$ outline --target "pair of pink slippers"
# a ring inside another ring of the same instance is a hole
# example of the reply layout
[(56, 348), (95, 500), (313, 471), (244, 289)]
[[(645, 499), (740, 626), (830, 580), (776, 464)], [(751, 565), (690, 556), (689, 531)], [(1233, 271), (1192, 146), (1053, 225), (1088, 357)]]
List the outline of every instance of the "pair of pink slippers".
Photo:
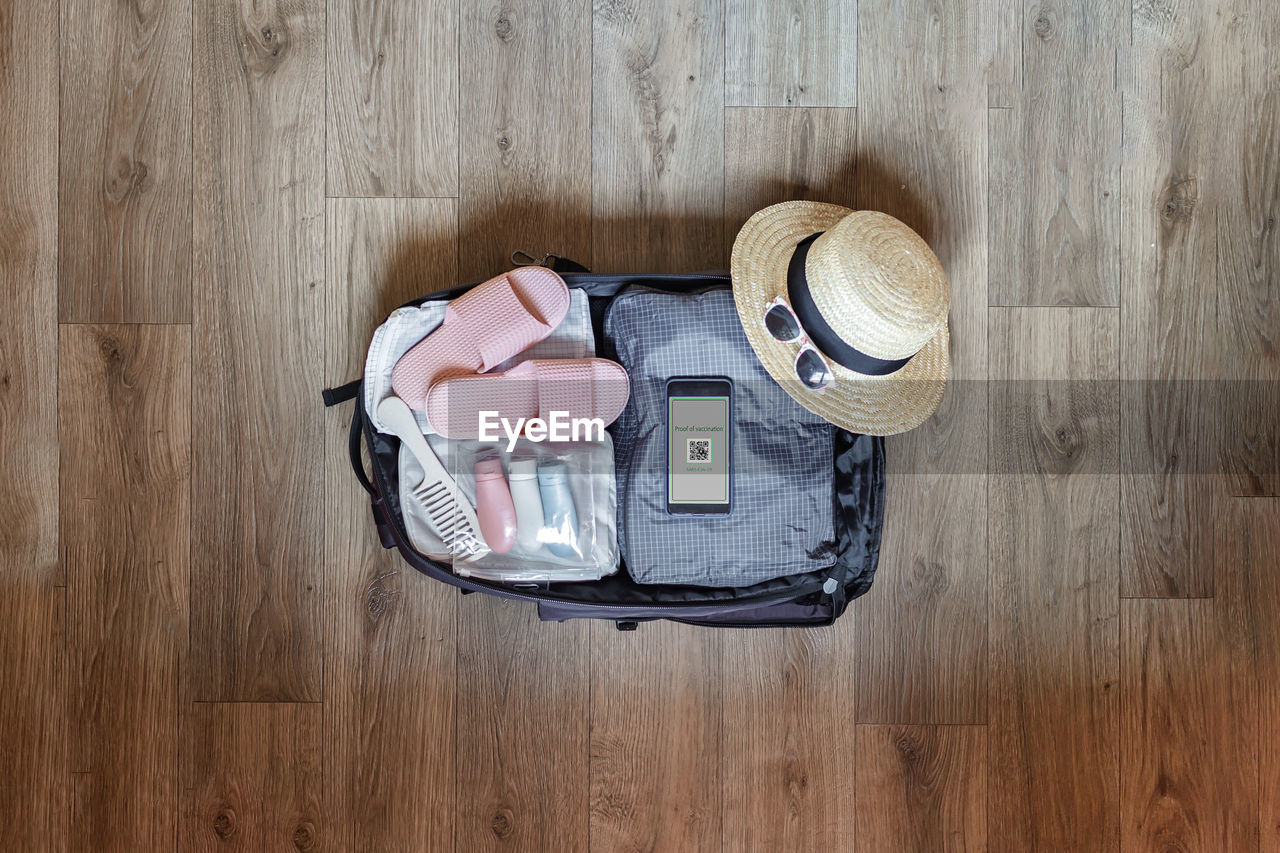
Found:
[(492, 411), (511, 422), (538, 417), (550, 423), (553, 413), (565, 412), (568, 419), (599, 418), (607, 425), (621, 414), (629, 395), (628, 377), (622, 366), (604, 359), (530, 359), (501, 374), (485, 372), (547, 337), (565, 319), (571, 300), (565, 281), (550, 269), (532, 266), (516, 269), (482, 283), (448, 304), (442, 325), (405, 353), (393, 368), (392, 385), (395, 393), (411, 407), (425, 412), (433, 429), (446, 438), (477, 438), (481, 412)]

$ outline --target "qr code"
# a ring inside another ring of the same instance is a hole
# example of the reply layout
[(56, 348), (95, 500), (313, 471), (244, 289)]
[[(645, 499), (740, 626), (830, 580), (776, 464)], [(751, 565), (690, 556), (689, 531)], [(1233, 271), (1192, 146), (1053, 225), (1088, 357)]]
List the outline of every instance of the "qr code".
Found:
[(686, 458), (686, 463), (709, 463), (712, 461), (711, 454), (711, 440), (690, 438), (686, 444), (687, 451)]

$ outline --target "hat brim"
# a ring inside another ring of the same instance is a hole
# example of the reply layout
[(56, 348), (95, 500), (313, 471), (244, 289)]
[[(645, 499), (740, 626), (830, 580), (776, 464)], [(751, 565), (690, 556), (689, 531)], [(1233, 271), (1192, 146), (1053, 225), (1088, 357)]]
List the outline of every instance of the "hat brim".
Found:
[(835, 380), (819, 392), (805, 387), (795, 374), (796, 345), (775, 340), (764, 326), (763, 315), (774, 298), (787, 296), (787, 270), (797, 242), (814, 233), (827, 230), (853, 211), (837, 205), (808, 201), (793, 201), (773, 205), (755, 213), (738, 233), (732, 250), (731, 273), (735, 304), (748, 341), (768, 373), (794, 399), (811, 412), (848, 431), (872, 435), (890, 435), (905, 432), (922, 424), (936, 411), (944, 393), (950, 367), (949, 340), (947, 325), (898, 371), (883, 377), (857, 373), (827, 358)]

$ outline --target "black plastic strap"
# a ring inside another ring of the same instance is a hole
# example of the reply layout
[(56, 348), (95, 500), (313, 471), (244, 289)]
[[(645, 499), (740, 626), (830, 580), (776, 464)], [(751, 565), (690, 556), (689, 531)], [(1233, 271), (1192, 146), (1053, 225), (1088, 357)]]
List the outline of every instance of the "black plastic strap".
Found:
[(380, 543), (384, 549), (391, 549), (396, 547), (396, 542), (388, 521), (388, 512), (382, 498), (375, 496), (371, 501), (371, 509)]
[(362, 384), (362, 380), (356, 379), (337, 387), (323, 390), (322, 395), (325, 407), (331, 407), (355, 399), (359, 392)]
[(557, 273), (586, 273), (590, 271), (586, 266), (573, 260), (549, 254), (546, 259), (550, 261), (550, 269)]
[(354, 409), (349, 435), (349, 452), (351, 465), (362, 487), (371, 495), (376, 495), (376, 491), (364, 468), (361, 453), (361, 442), (363, 422), (363, 414), (362, 407), (357, 404)]

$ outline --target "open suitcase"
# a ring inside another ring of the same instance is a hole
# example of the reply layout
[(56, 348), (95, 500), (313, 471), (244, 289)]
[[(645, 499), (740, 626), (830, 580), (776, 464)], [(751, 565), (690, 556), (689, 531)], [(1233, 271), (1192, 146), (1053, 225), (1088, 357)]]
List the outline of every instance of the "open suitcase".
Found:
[[(401, 507), (398, 477), (399, 440), (376, 430), (365, 408), (360, 379), (324, 392), (325, 406), (354, 402), (349, 448), (352, 466), (362, 487), (369, 493), (374, 521), (383, 547), (396, 547), (411, 566), (435, 580), (458, 587), (464, 594), (479, 592), (535, 603), (542, 621), (590, 618), (614, 620), (619, 630), (632, 630), (641, 622), (659, 619), (719, 627), (824, 626), (838, 618), (851, 600), (865, 593), (871, 586), (878, 561), (884, 506), (884, 439), (833, 429), (833, 508), (836, 558), (834, 564), (820, 571), (781, 577), (745, 587), (708, 587), (635, 583), (626, 570), (625, 556), (618, 572), (598, 580), (549, 584), (502, 583), (457, 575), (449, 564), (430, 559), (412, 546)], [(604, 333), (604, 316), (615, 295), (635, 285), (675, 293), (691, 293), (731, 286), (728, 274), (591, 274), (574, 263), (555, 258), (552, 266), (572, 289), (580, 289), (588, 295), (592, 323), (601, 356), (610, 357), (612, 345)], [(474, 284), (435, 293), (405, 305), (410, 306), (457, 297)], [(360, 442), (369, 450), (371, 472), (366, 472)]]

